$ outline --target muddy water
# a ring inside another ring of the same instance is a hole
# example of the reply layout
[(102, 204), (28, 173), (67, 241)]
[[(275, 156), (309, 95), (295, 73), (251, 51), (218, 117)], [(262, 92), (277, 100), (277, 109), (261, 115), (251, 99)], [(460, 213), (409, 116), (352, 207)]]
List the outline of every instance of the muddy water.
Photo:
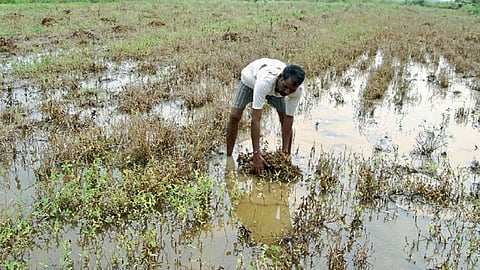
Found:
[[(408, 68), (409, 89), (404, 97), (402, 106), (395, 104), (398, 99), (392, 86), (383, 101), (366, 107), (362, 103), (360, 97), (369, 74), (354, 67), (342, 78), (319, 78), (310, 83), (294, 125), (293, 162), (304, 171), (305, 181), (287, 184), (265, 183), (254, 177), (242, 174), (236, 166), (235, 159), (239, 152), (251, 150), (248, 128), (239, 136), (233, 159), (228, 159), (222, 154), (214, 154), (210, 173), (216, 180), (217, 192), (225, 192), (222, 209), (210, 223), (197, 232), (190, 232), (187, 226), (180, 224), (170, 224), (154, 219), (148, 220), (143, 224), (131, 224), (124, 230), (107, 232), (96, 239), (83, 239), (78, 227), (68, 227), (37, 240), (37, 246), (30, 251), (29, 264), (33, 267), (45, 268), (59, 267), (66, 254), (70, 254), (77, 265), (110, 267), (118, 257), (125, 257), (131, 251), (124, 244), (141, 243), (147, 232), (151, 233), (162, 246), (156, 261), (165, 269), (173, 269), (181, 266), (196, 269), (209, 265), (231, 269), (263, 259), (264, 244), (277, 246), (285, 231), (292, 230), (293, 219), (304, 197), (309, 194), (308, 179), (314, 178), (315, 162), (322, 152), (353, 152), (368, 157), (376, 153), (412, 160), (418, 134), (428, 129), (443, 127), (445, 144), (439, 151), (441, 156), (446, 156), (454, 166), (467, 167), (480, 157), (478, 147), (480, 92), (470, 90), (469, 81), (458, 77), (450, 70), (448, 88), (442, 88), (428, 79), (431, 74), (438, 76), (440, 69), (448, 66), (435, 67), (411, 64)], [(424, 269), (440, 262), (441, 253), (430, 262), (424, 256), (435, 256), (435, 249), (420, 245), (413, 254), (408, 251), (420, 234), (426, 234), (433, 219), (431, 212), (392, 201), (382, 210), (370, 209), (363, 221), (363, 238), (358, 240), (358, 244), (370, 245), (368, 261), (373, 269)], [(38, 141), (18, 141), (16, 145), (22, 153), (4, 173), (0, 194), (3, 210), (19, 199), (31, 206), (35, 191), (35, 175), (33, 170), (46, 141), (45, 135), (37, 134)], [(98, 88), (113, 92), (120, 91), (125, 84), (153, 79), (130, 74), (131, 62), (119, 67), (110, 66), (101, 80), (85, 80), (83, 87)], [(281, 143), (277, 114), (267, 108), (263, 121), (262, 145), (272, 151)], [(4, 94), (0, 108), (4, 108), (13, 100), (22, 104), (35, 114), (37, 105), (36, 90), (18, 86), (11, 96)], [(189, 112), (177, 101), (154, 107), (151, 113), (161, 115), (166, 119), (187, 120)], [(326, 254), (316, 254), (310, 258), (306, 268), (316, 269), (326, 265)], [(111, 109), (100, 110), (97, 124), (103, 125), (119, 115), (111, 115)], [(479, 181), (474, 173), (468, 180), (470, 184)], [(142, 258), (141, 250), (136, 249), (133, 255)], [(352, 266), (352, 254), (345, 257)], [(326, 81), (329, 87), (322, 87)], [(250, 117), (246, 112), (245, 121)]]

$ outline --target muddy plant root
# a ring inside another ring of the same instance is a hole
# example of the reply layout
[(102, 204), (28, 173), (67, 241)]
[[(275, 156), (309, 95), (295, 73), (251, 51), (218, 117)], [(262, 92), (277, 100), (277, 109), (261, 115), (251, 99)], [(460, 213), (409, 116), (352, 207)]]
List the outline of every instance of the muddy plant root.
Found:
[[(262, 156), (269, 165), (270, 166), (265, 166), (264, 174), (261, 176), (267, 180), (285, 182), (290, 182), (300, 180), (302, 177), (302, 173), (298, 166), (292, 164), (290, 157), (280, 151), (275, 152), (263, 152)], [(253, 155), (248, 153), (240, 153), (237, 159), (239, 170), (249, 174), (253, 174)]]

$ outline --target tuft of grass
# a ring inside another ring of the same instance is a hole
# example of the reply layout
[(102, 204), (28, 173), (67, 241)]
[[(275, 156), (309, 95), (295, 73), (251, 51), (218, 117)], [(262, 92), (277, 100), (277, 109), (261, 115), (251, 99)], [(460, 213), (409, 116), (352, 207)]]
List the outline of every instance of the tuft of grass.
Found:
[(384, 60), (380, 66), (376, 68), (371, 72), (370, 77), (366, 86), (364, 90), (363, 95), (364, 100), (370, 101), (375, 100), (379, 100), (383, 98), (394, 77), (395, 73), (395, 69), (392, 64), (388, 61)]
[(435, 127), (423, 126), (423, 130), (419, 132), (416, 138), (416, 144), (412, 153), (414, 154), (431, 158), (433, 154), (447, 146), (448, 140), (448, 134), (446, 134), (446, 127), (449, 123), (448, 117), (444, 116), (442, 122), (439, 127)]
[(7, 267), (24, 267), (26, 263), (19, 260), (15, 260), (15, 258), (20, 258), (26, 255), (26, 251), (34, 244), (34, 238), (33, 238), (35, 227), (34, 222), (30, 216), (24, 217), (22, 216), (21, 205), (10, 206), (10, 209), (1, 209), (0, 214), (0, 249), (2, 252), (0, 255), (0, 265)]

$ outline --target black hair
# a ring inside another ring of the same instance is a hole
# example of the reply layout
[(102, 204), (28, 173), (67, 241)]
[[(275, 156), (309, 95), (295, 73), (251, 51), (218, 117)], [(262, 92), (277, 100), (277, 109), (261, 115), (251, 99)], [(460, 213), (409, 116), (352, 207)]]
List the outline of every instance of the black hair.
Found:
[(305, 78), (305, 73), (304, 69), (300, 66), (295, 64), (290, 64), (285, 67), (282, 73), (282, 77), (287, 81), (290, 77), (292, 82), (295, 86), (298, 86), (303, 83), (303, 82)]

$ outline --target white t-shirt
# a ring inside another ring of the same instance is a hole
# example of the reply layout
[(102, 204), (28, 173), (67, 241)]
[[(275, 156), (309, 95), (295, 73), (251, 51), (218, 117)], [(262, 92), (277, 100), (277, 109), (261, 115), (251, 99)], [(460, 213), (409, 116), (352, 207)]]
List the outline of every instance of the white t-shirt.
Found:
[[(267, 95), (279, 97), (283, 97), (281, 95), (275, 92), (275, 85), (279, 74), (281, 74), (286, 65), (284, 62), (274, 59), (262, 58), (252, 62), (241, 71), (241, 80), (243, 84), (253, 89), (253, 101), (252, 108), (257, 109), (262, 109), (265, 103)], [(290, 116), (294, 115), (299, 104), (303, 91), (303, 82), (295, 92), (285, 97), (286, 114)]]

